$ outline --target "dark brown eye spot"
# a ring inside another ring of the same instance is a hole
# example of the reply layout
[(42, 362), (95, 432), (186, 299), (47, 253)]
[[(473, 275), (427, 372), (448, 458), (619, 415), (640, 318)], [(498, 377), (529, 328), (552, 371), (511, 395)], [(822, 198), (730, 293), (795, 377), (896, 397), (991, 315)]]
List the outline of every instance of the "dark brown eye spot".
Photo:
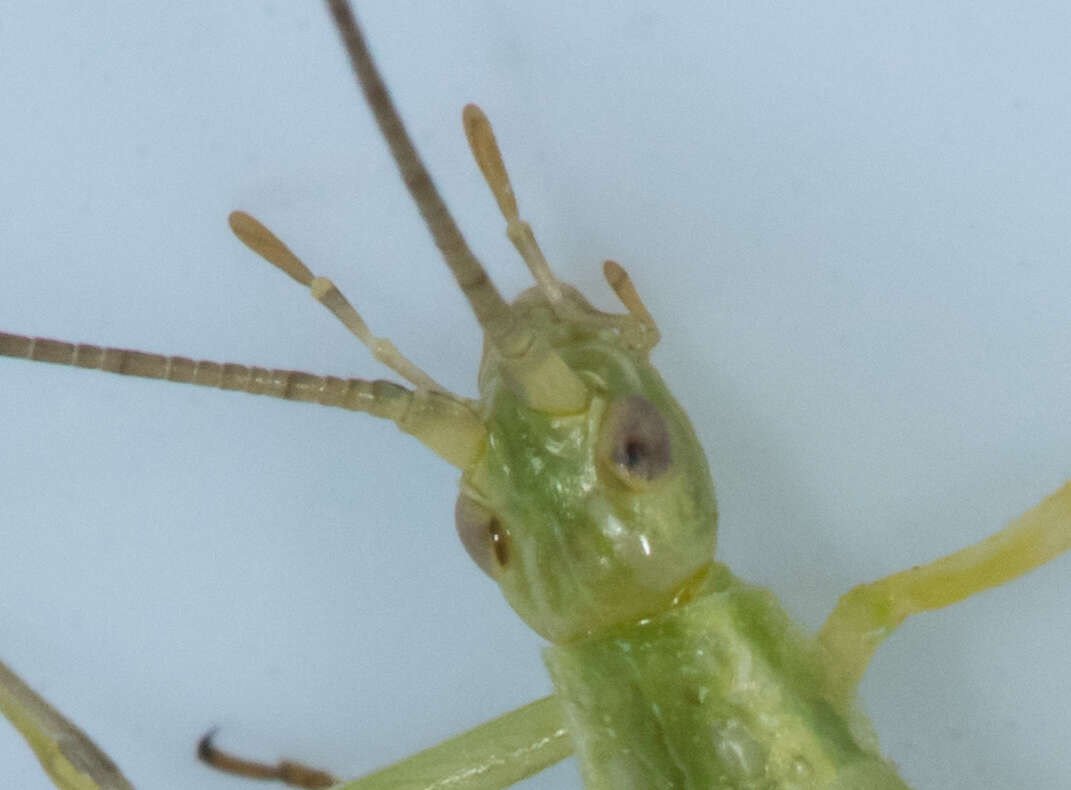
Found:
[(460, 494), (455, 507), (455, 524), (459, 538), (467, 552), (480, 569), (493, 578), (497, 578), (510, 560), (509, 537), (499, 518), (489, 509), (465, 494)]
[(500, 521), (495, 516), (488, 527), (491, 535), (492, 546), (495, 558), (500, 568), (504, 568), (507, 564), (509, 560), (509, 546), (507, 536), (502, 528)]
[(639, 469), (646, 463), (649, 453), (647, 446), (642, 440), (631, 439), (626, 442), (624, 449), (624, 457), (616, 460), (634, 472)]
[(606, 459), (619, 478), (632, 487), (640, 487), (661, 477), (672, 463), (672, 449), (667, 426), (659, 411), (646, 399), (635, 394), (615, 401), (609, 408), (605, 419), (600, 440), (600, 454)]

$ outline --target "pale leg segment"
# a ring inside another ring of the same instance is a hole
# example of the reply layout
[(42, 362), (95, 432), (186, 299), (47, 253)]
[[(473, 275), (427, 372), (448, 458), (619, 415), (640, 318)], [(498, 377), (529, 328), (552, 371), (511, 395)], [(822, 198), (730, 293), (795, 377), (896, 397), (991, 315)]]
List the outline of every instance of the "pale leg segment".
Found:
[(0, 713), (10, 721), (31, 747), (48, 776), (59, 790), (134, 790), (130, 784), (109, 757), (81, 730), (31, 689), (0, 661)]
[(841, 597), (819, 633), (819, 639), (829, 665), (828, 691), (835, 700), (846, 700), (852, 695), (874, 651), (888, 635), (910, 615), (940, 608), (964, 599), (973, 594), (1008, 582), (1038, 567), (1071, 548), (1071, 484), (1070, 482), (1000, 531), (980, 542), (925, 565), (913, 567), (874, 582), (857, 586)]
[(569, 756), (572, 748), (559, 702), (554, 696), (548, 696), (517, 709), (360, 779), (340, 782), (328, 774), (298, 763), (286, 761), (273, 766), (244, 760), (219, 751), (210, 745), (211, 732), (199, 745), (199, 757), (217, 769), (253, 778), (278, 780), (295, 787), (320, 788), (331, 786), (338, 790), (498, 790), (509, 786)]
[(573, 748), (559, 702), (553, 695), (543, 698), (510, 712), (368, 776), (338, 785), (336, 790), (483, 790), (498, 790), (509, 786), (569, 756)]

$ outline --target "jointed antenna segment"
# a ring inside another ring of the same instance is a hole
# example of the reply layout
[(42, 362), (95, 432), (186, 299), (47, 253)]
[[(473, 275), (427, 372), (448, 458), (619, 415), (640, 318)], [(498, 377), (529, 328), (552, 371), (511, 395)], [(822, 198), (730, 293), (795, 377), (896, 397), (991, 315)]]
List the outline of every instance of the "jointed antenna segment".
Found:
[(473, 309), (489, 341), (501, 353), (503, 369), (510, 387), (531, 407), (553, 413), (572, 413), (584, 407), (589, 394), (586, 385), (552, 348), (536, 342), (529, 328), (516, 325), (512, 310), (499, 294), (482, 266), (470, 250), (433, 183), (407, 133), (371, 58), (369, 51), (351, 10), (344, 0), (327, 1), (362, 89), (408, 189), (440, 251)]
[(327, 0), (357, 77), (379, 127), (391, 151), (406, 186), (418, 208), (437, 246), (491, 342), (509, 357), (524, 353), (531, 341), (529, 331), (515, 326), (512, 312), (491, 281), (483, 267), (471, 251), (443, 201), (409, 137), (372, 60), (366, 44), (347, 3), (342, 0)]
[(229, 363), (219, 363), (143, 352), (0, 333), (0, 355), (147, 378), (167, 380), (342, 408), (392, 420), (402, 430), (412, 435), (454, 466), (463, 468), (472, 462), (487, 433), (480, 419), (462, 399), (444, 392), (423, 390), (415, 392), (392, 382), (319, 376), (297, 371), (261, 368)]
[(330, 279), (315, 276), (285, 244), (260, 222), (245, 212), (235, 211), (227, 219), (233, 232), (251, 250), (286, 273), (297, 282), (310, 290), (311, 295), (331, 312), (364, 344), (370, 349), (376, 359), (419, 388), (428, 390), (447, 391), (420, 368), (401, 354), (389, 340), (374, 336), (360, 315)]

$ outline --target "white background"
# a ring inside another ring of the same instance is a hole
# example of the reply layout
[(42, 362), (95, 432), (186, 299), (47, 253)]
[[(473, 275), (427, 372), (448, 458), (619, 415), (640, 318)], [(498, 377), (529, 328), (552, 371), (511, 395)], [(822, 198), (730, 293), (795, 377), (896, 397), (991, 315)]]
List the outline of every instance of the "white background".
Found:
[[(648, 6), (632, 4), (370, 3), (361, 10), (374, 51), (422, 153), (475, 248), (509, 296), (528, 284), (464, 142), (458, 112), (465, 101), (480, 101), (494, 123), (522, 205), (557, 272), (612, 307), (598, 272), (605, 256), (627, 265), (666, 338), (654, 356), (707, 446), (722, 506), (720, 556), (741, 575), (773, 588), (800, 622), (816, 628), (844, 589), (979, 540), (1071, 477), (1071, 79), (1067, 3), (1031, 3), (767, 4), (741, 1)], [(192, 761), (196, 736), (218, 723), (222, 745), (268, 759), (283, 754), (356, 775), (547, 692), (537, 639), (520, 624), (459, 547), (451, 524), (456, 472), (388, 424), (334, 410), (9, 361), (0, 363), (3, 444), (0, 456), (0, 655), (114, 755), (139, 790), (241, 787)], [(235, 206), (257, 213), (319, 272), (335, 277), (377, 330), (448, 385), (471, 395), (481, 339), (389, 163), (321, 7), (264, 1), (239, 4), (8, 2), (0, 16), (0, 329), (31, 334), (340, 375), (384, 376), (384, 371), (317, 304), (229, 237), (224, 217)], [(883, 746), (917, 790), (1064, 788), (1071, 771), (1071, 556), (1020, 582), (904, 626), (879, 653), (862, 689)], [(35, 790), (50, 787), (13, 731), (0, 727), (0, 785)], [(579, 787), (572, 761), (525, 787)]]

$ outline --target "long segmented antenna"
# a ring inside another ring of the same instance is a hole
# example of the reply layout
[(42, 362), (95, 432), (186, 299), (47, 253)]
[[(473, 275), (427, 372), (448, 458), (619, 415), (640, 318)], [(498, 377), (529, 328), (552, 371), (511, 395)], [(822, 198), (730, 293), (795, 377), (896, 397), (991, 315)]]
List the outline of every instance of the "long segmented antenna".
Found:
[(398, 166), (407, 189), (418, 208), (440, 252), (469, 302), (479, 322), (495, 346), (508, 355), (523, 351), (530, 341), (527, 331), (516, 328), (512, 312), (469, 247), (434, 184), (410, 138), (377, 71), (351, 10), (344, 0), (329, 0), (328, 4), (365, 97)]
[(423, 390), (413, 391), (392, 382), (319, 376), (302, 372), (195, 360), (125, 349), (109, 348), (4, 333), (0, 333), (0, 355), (146, 378), (167, 380), (342, 408), (392, 420), (404, 431), (412, 435), (454, 466), (464, 468), (473, 458), (487, 433), (480, 419), (462, 399), (442, 392)]
[(328, 0), (328, 4), (362, 90), (399, 169), (404, 182), (439, 250), (469, 302), (490, 343), (501, 353), (504, 377), (510, 387), (532, 408), (553, 413), (570, 413), (584, 409), (590, 394), (586, 384), (545, 342), (536, 343), (530, 330), (516, 324), (513, 312), (498, 293), (483, 267), (471, 251), (438, 192), (405, 129), (372, 59), (349, 5), (343, 0)]
[(310, 290), (311, 295), (331, 312), (365, 345), (370, 349), (376, 359), (421, 389), (447, 391), (426, 373), (400, 353), (389, 340), (373, 336), (364, 320), (330, 279), (314, 275), (296, 255), (264, 225), (247, 213), (236, 210), (229, 215), (228, 222), (235, 236), (258, 255)]

